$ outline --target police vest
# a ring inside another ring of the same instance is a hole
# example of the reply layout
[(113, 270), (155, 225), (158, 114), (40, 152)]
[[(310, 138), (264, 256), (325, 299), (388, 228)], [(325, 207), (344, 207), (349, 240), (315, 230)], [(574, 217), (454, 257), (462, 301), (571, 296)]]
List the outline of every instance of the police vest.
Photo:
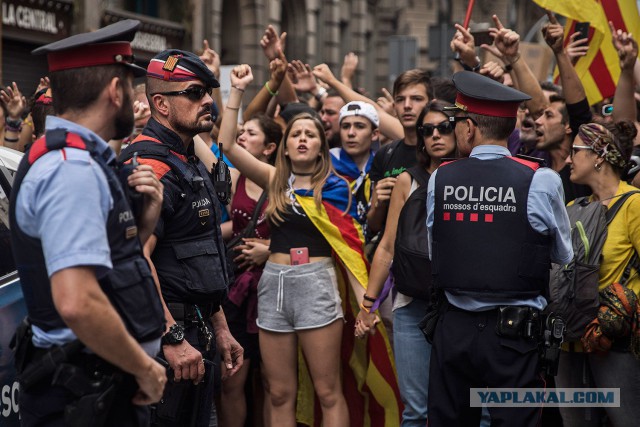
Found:
[(107, 232), (113, 268), (103, 277), (98, 280), (100, 286), (124, 322), (130, 334), (140, 342), (146, 341), (160, 337), (164, 331), (164, 313), (148, 262), (143, 257), (134, 217), (118, 176), (112, 166), (96, 152), (94, 143), (62, 129), (48, 130), (44, 137), (36, 141), (22, 159), (14, 180), (14, 188), (11, 195), (10, 216), (12, 243), (17, 267), (30, 320), (34, 324), (45, 331), (67, 327), (55, 308), (51, 294), (50, 285), (41, 240), (26, 235), (20, 228), (16, 220), (15, 209), (18, 194), (22, 182), (30, 167), (41, 157), (48, 152), (69, 147), (86, 150), (102, 169), (107, 179), (113, 201), (113, 207), (110, 211), (105, 225)]
[[(228, 285), (224, 245), (219, 225), (221, 214), (216, 195), (208, 172), (197, 158), (188, 159), (184, 156), (171, 150), (169, 146), (154, 138), (144, 134), (139, 136), (121, 154), (119, 161), (128, 161), (137, 153), (141, 163), (148, 163), (158, 172), (158, 164), (147, 160), (157, 160), (170, 167), (179, 182), (179, 194), (171, 194), (173, 215), (170, 222), (165, 222), (163, 236), (159, 239), (151, 257), (159, 279), (163, 296), (166, 302), (172, 302), (220, 305), (226, 296)], [(168, 189), (165, 185), (165, 195)]]
[(437, 172), (435, 186), (435, 202), (432, 245), (432, 271), (435, 286), (454, 293), (459, 291), (474, 292), (489, 296), (521, 298), (535, 297), (546, 290), (549, 278), (550, 260), (550, 238), (534, 230), (527, 217), (527, 204), (529, 189), (538, 164), (512, 157), (505, 157), (496, 160), (462, 159), (441, 166)]

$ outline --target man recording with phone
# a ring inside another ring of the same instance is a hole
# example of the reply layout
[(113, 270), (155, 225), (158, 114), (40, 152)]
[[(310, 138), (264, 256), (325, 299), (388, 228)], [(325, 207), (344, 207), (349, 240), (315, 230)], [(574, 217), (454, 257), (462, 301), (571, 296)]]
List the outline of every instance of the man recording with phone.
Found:
[(213, 358), (217, 347), (229, 376), (235, 374), (243, 364), (243, 349), (230, 334), (221, 305), (228, 289), (228, 274), (224, 257), (225, 248), (220, 229), (220, 209), (216, 199), (228, 202), (228, 170), (217, 165), (213, 179), (206, 166), (195, 156), (193, 137), (199, 133), (211, 131), (218, 112), (210, 94), (220, 84), (199, 57), (190, 52), (167, 49), (152, 59), (147, 69), (147, 94), (152, 115), (142, 132), (122, 154), (120, 159), (126, 162), (137, 154), (140, 163), (151, 165), (164, 187), (164, 200), (160, 219), (154, 232), (145, 245), (144, 252), (150, 261), (163, 298), (167, 328), (162, 340), (162, 355), (169, 367), (169, 379), (163, 400), (155, 408), (151, 425), (187, 425), (208, 426), (213, 402), (213, 371), (207, 362)]

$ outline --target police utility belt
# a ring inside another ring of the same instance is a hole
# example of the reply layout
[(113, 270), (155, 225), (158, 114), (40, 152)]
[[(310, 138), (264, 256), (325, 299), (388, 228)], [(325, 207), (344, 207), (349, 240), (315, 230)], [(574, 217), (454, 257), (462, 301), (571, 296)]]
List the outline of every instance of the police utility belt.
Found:
[(15, 354), (15, 366), (21, 390), (25, 392), (44, 387), (63, 387), (76, 398), (65, 407), (65, 425), (75, 427), (92, 425), (100, 427), (104, 425), (115, 398), (119, 394), (123, 393), (125, 387), (135, 387), (135, 381), (127, 381), (128, 374), (97, 356), (83, 351), (85, 347), (78, 339), (61, 346), (54, 346), (48, 349), (34, 347), (32, 341), (33, 335), (29, 321), (26, 317), (17, 329), (10, 345)]

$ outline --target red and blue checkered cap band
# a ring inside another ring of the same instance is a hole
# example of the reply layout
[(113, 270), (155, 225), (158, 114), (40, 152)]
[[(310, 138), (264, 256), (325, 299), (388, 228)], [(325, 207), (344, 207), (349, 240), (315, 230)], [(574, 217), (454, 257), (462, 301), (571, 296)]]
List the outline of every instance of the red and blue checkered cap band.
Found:
[(181, 82), (186, 81), (199, 80), (198, 76), (193, 72), (186, 68), (176, 64), (172, 71), (169, 71), (163, 68), (166, 61), (158, 59), (152, 59), (147, 68), (147, 76), (150, 77), (166, 81)]

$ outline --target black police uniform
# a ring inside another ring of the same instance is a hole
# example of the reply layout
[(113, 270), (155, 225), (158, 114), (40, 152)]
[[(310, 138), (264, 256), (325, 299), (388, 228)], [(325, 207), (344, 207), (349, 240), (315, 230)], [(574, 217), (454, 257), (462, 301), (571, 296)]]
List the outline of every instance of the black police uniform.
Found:
[[(164, 197), (161, 217), (154, 233), (158, 239), (156, 247), (151, 257), (157, 273), (164, 299), (175, 320), (185, 328), (185, 339), (195, 348), (202, 352), (203, 358), (210, 362), (215, 355), (215, 340), (212, 334), (211, 315), (219, 310), (228, 288), (224, 246), (220, 229), (221, 213), (209, 174), (203, 164), (195, 157), (192, 143), (186, 150), (180, 137), (151, 117), (142, 132), (121, 155), (120, 160), (128, 160), (136, 153), (141, 164), (151, 164), (164, 186)], [(197, 425), (208, 425), (213, 399), (213, 372), (207, 363), (204, 383), (195, 387), (191, 381), (169, 382), (162, 402), (157, 405), (153, 425), (172, 425), (187, 421), (197, 410), (198, 416)]]
[[(541, 296), (547, 289), (550, 264), (551, 238), (535, 230), (529, 222), (527, 210), (530, 186), (539, 164), (521, 159), (497, 155), (495, 159), (467, 158), (444, 164), (437, 170), (433, 185), (432, 228), (432, 270), (434, 285), (445, 301), (433, 336), (430, 371), (429, 404), (429, 424), (435, 426), (467, 426), (480, 424), (480, 407), (469, 408), (470, 388), (500, 387), (511, 388), (544, 386), (538, 358), (539, 311), (518, 303)], [(526, 95), (474, 73), (460, 72), (453, 76), (458, 93), (455, 105), (459, 112), (507, 118), (515, 116), (519, 102), (530, 98)], [(515, 408), (493, 407), (489, 409), (494, 425), (533, 426), (539, 424), (540, 408)], [(486, 305), (489, 300), (518, 305)], [(460, 307), (447, 302), (446, 298), (456, 302)]]
[[(143, 256), (128, 198), (123, 190), (113, 162), (109, 164), (94, 149), (94, 144), (61, 129), (55, 129), (36, 142), (24, 156), (17, 172), (11, 197), (10, 216), (14, 253), (31, 324), (45, 331), (67, 327), (54, 307), (41, 241), (26, 234), (20, 229), (15, 216), (16, 201), (23, 179), (33, 164), (49, 151), (70, 147), (87, 150), (104, 172), (109, 184), (114, 206), (109, 213), (106, 225), (113, 268), (97, 281), (124, 322), (129, 332), (139, 343), (159, 338), (164, 330), (164, 314), (148, 263)], [(21, 406), (41, 406), (40, 413), (56, 413), (46, 408), (59, 408), (59, 414), (65, 413), (78, 422), (97, 423), (100, 418), (109, 425), (143, 425), (144, 414), (136, 414), (136, 408), (130, 402), (138, 386), (133, 376), (124, 372), (94, 355), (82, 352), (79, 345), (69, 346), (69, 360), (63, 360), (49, 367), (51, 372), (39, 371), (41, 379), (27, 374), (37, 366), (47, 366), (43, 360), (52, 352), (32, 347), (30, 342), (22, 343), (19, 371), (21, 380)], [(79, 403), (79, 398), (92, 399), (105, 405), (102, 410), (86, 413), (83, 409), (92, 409)], [(27, 419), (23, 414), (23, 425), (37, 424), (38, 420)]]

